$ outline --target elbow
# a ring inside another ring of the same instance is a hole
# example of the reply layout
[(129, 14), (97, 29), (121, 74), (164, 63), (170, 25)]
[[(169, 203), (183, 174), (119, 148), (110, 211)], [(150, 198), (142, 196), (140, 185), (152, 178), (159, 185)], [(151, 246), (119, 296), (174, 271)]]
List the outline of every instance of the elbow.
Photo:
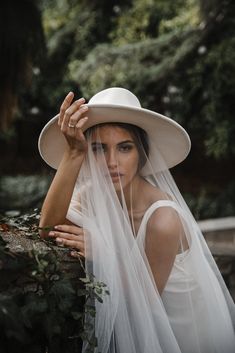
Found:
[(39, 231), (38, 231), (40, 238), (44, 239), (48, 236), (48, 232), (42, 229), (41, 228), (39, 225)]
[(48, 237), (48, 235), (49, 231), (54, 227), (48, 226), (48, 223), (47, 225), (41, 216), (41, 218), (39, 224), (39, 234), (40, 238), (44, 239)]
[(40, 238), (44, 239), (48, 236), (48, 232), (45, 231), (41, 229), (39, 229), (39, 234)]

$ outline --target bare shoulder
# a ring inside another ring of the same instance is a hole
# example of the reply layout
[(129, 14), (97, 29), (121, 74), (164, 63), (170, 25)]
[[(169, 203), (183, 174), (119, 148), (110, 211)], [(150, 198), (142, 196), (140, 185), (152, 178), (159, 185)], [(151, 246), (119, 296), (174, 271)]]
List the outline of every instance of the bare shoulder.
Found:
[(166, 207), (161, 207), (156, 210), (153, 213), (149, 219), (147, 223), (147, 233), (150, 234), (158, 234), (159, 236), (170, 237), (175, 237), (179, 239), (180, 233), (182, 229), (182, 227), (180, 219), (177, 212), (171, 207), (169, 206), (164, 206)]

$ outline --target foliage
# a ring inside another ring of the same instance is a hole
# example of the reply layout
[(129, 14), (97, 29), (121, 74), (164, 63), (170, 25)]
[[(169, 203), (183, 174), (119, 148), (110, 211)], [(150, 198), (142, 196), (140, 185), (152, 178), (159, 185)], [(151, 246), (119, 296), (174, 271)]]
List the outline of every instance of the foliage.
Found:
[(31, 1), (27, 0), (18, 1), (10, 0), (2, 0), (0, 3), (0, 44), (1, 51), (0, 84), (1, 93), (0, 100), (0, 131), (5, 130), (9, 127), (13, 117), (16, 114), (19, 98), (22, 94), (24, 88), (29, 89), (32, 76), (33, 66), (39, 64), (42, 59), (42, 53), (45, 47), (43, 30), (41, 20), (41, 14), (38, 8), (38, 0)]
[[(108, 294), (105, 284), (98, 282), (92, 274), (85, 273), (83, 262), (79, 257), (72, 274), (61, 261), (61, 253), (69, 251), (67, 249), (56, 247), (52, 241), (39, 239), (37, 226), (38, 212), (15, 217), (1, 219), (1, 230), (3, 235), (11, 234), (33, 240), (33, 247), (30, 251), (18, 252), (9, 249), (7, 242), (0, 236), (0, 285), (1, 289), (0, 300), (0, 326), (1, 330), (0, 337), (1, 352), (20, 352), (29, 353), (33, 352), (64, 353), (77, 352), (81, 349), (82, 341), (88, 341), (87, 353), (93, 352), (97, 344), (94, 332), (95, 309), (94, 304), (95, 300), (102, 302), (104, 296)], [(88, 328), (87, 317), (89, 322)]]
[(217, 217), (227, 217), (235, 215), (235, 197), (232, 195), (235, 195), (235, 184), (234, 180), (227, 185), (223, 189), (212, 191), (207, 187), (202, 187), (196, 196), (186, 192), (183, 195), (192, 212), (194, 216), (198, 221), (206, 219), (211, 219)]
[[(128, 44), (118, 48), (105, 44), (99, 45), (87, 56), (86, 60), (74, 62), (69, 67), (69, 74), (73, 80), (79, 80), (83, 88), (84, 95), (89, 97), (99, 90), (108, 86), (117, 85), (123, 86), (133, 90), (140, 98), (142, 103), (145, 107), (159, 110), (158, 102), (161, 94), (166, 87), (168, 78), (172, 77), (172, 73), (187, 52), (191, 52), (192, 46), (198, 38), (197, 33), (190, 30), (184, 33), (177, 31), (167, 34), (156, 39), (151, 39), (130, 45)], [(132, 62), (130, 67), (129, 60), (131, 56)], [(158, 81), (158, 85), (154, 84)]]
[(40, 207), (47, 191), (51, 182), (52, 176), (44, 175), (46, 176), (30, 175), (21, 175), (13, 176), (4, 176), (0, 177), (0, 215), (2, 211), (20, 210), (24, 212), (27, 210), (37, 207)]
[(120, 45), (134, 43), (152, 38), (158, 37), (159, 33), (163, 33), (167, 28), (166, 22), (168, 22), (168, 32), (169, 30), (169, 22), (179, 16), (181, 12), (185, 12), (185, 7), (188, 7), (189, 1), (179, 0), (173, 2), (169, 0), (161, 0), (157, 1), (153, 0), (137, 0), (132, 2), (132, 6), (126, 7), (125, 9), (118, 7), (119, 16), (117, 16), (114, 27), (110, 34), (110, 37), (113, 45)]
[[(232, 30), (234, 26), (234, 7), (230, 0), (215, 1), (178, 0), (174, 3), (167, 1), (138, 0), (133, 2), (111, 2), (106, 9), (92, 0), (89, 5), (82, 2), (74, 4), (73, 1), (61, 0), (60, 6), (54, 5), (44, 11), (44, 23), (48, 39), (49, 61), (55, 56), (64, 60), (59, 67), (63, 67), (63, 81), (58, 84), (52, 96), (53, 101), (59, 101), (58, 97), (62, 97), (62, 93), (74, 87), (77, 94), (88, 98), (101, 89), (111, 86), (123, 86), (130, 89), (139, 96), (144, 106), (174, 118), (188, 128), (193, 141), (204, 146), (203, 153), (218, 159), (235, 154), (233, 142), (235, 125), (232, 118), (232, 107), (235, 84), (231, 74), (235, 71), (234, 49), (234, 38)], [(108, 5), (105, 0), (101, 5)], [(71, 39), (65, 40), (64, 35)], [(69, 17), (64, 16), (63, 10)]]
[[(154, 109), (168, 116), (173, 117), (187, 128), (193, 140), (203, 143), (205, 153), (218, 159), (235, 154), (233, 141), (235, 128), (232, 106), (235, 84), (230, 75), (235, 72), (234, 37), (210, 44), (212, 33), (217, 34), (219, 27), (223, 28), (223, 23), (219, 24), (216, 19), (211, 19), (203, 31), (199, 29), (175, 30), (166, 35), (162, 35), (156, 39), (150, 39), (134, 44), (128, 44), (118, 47), (108, 44), (97, 45), (89, 54), (85, 60), (73, 60), (68, 67), (71, 80), (79, 82), (83, 89), (85, 96), (89, 97), (96, 92), (108, 86), (123, 86), (132, 90), (139, 96), (145, 107)], [(132, 58), (130, 66), (129, 58)]]
[[(15, 135), (8, 133), (8, 141), (15, 141), (30, 121), (34, 124), (32, 129), (38, 128), (38, 135), (41, 128), (58, 110), (64, 96), (70, 90), (74, 90), (76, 98), (83, 95), (87, 100), (99, 90), (111, 86), (123, 86), (132, 90), (140, 99), (144, 107), (152, 109), (173, 118), (184, 126), (189, 133), (192, 140), (193, 155), (193, 168), (188, 178), (197, 177), (203, 186), (198, 191), (198, 196), (206, 190), (206, 195), (210, 194), (200, 172), (211, 158), (221, 176), (221, 189), (234, 178), (234, 170), (222, 170), (224, 160), (233, 162), (235, 151), (234, 145), (235, 123), (233, 116), (233, 107), (235, 80), (234, 36), (235, 14), (235, 6), (233, 0), (178, 0), (173, 2), (169, 0), (100, 0), (82, 1), (70, 0), (40, 0), (42, 20), (47, 47), (42, 67), (36, 67), (33, 74), (31, 90), (22, 97), (19, 124), (15, 128)], [(38, 153), (35, 144), (36, 137), (32, 135), (33, 142), (32, 159)], [(223, 172), (228, 175), (226, 181), (222, 176)], [(209, 168), (208, 172), (213, 180), (213, 175)]]

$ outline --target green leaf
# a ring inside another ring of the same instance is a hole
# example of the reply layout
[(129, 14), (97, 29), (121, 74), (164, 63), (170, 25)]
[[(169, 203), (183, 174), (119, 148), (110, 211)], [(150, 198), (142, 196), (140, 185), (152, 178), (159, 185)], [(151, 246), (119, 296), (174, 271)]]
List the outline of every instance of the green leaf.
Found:
[(71, 314), (74, 319), (77, 320), (81, 319), (84, 315), (84, 314), (80, 312), (76, 312), (72, 311)]

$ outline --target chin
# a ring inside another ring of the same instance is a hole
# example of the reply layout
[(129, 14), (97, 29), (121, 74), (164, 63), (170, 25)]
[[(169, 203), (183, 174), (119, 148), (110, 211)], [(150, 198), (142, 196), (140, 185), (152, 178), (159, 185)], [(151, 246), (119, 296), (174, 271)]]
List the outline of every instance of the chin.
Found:
[(125, 184), (122, 180), (121, 184), (119, 180), (118, 182), (113, 182), (114, 187), (116, 191), (120, 191), (122, 190), (124, 191), (127, 187), (131, 185), (131, 182), (125, 182)]
[(118, 181), (117, 183), (113, 183), (114, 187), (116, 191), (121, 191), (119, 190), (123, 189), (123, 187)]

